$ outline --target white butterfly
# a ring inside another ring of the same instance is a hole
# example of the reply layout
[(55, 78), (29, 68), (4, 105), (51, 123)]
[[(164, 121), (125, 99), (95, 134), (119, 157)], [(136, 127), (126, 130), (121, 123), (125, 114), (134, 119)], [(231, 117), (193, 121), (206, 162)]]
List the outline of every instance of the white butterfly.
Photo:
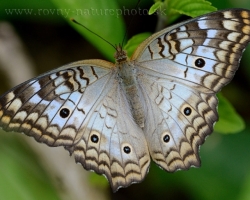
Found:
[(72, 63), (44, 74), (21, 84), (4, 94), (0, 99), (0, 125), (4, 130), (22, 132), (50, 146), (64, 146), (70, 153), (74, 154), (76, 162), (80, 162), (84, 168), (106, 176), (114, 192), (120, 187), (126, 187), (133, 183), (141, 182), (149, 170), (150, 158), (166, 171), (173, 172), (180, 169), (187, 169), (192, 166), (200, 167), (200, 159), (198, 153), (199, 147), (208, 135), (212, 133), (214, 124), (218, 119), (216, 93), (233, 78), (243, 52), (250, 40), (250, 10), (232, 9), (212, 13), (177, 24), (152, 35), (139, 46), (130, 60), (120, 46), (117, 47), (115, 64), (101, 60), (86, 60)]

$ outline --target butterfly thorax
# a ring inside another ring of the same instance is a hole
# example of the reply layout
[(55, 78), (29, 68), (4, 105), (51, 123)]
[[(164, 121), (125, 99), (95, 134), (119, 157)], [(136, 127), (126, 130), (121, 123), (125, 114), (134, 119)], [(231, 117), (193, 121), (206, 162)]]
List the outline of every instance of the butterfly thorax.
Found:
[(144, 121), (145, 117), (141, 100), (143, 98), (139, 98), (142, 96), (140, 92), (141, 91), (139, 88), (137, 77), (137, 72), (133, 62), (130, 61), (127, 56), (126, 51), (122, 50), (123, 49), (119, 46), (118, 45), (117, 50), (117, 51), (115, 55), (116, 63), (118, 71), (118, 77), (119, 83), (121, 87), (125, 94), (131, 109), (131, 112), (135, 121), (139, 127), (143, 128), (144, 126)]

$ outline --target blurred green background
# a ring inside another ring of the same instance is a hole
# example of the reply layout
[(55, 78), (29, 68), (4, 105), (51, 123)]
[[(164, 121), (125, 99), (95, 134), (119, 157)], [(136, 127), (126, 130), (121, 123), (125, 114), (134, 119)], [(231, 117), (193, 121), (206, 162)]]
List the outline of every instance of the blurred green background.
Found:
[[(74, 4), (75, 8), (124, 8), (133, 9), (136, 3), (135, 1), (118, 0), (82, 1), (71, 1), (47, 0), (41, 1), (35, 0), (21, 1), (17, 0), (9, 1), (0, 0), (0, 20), (11, 23), (24, 45), (25, 50), (32, 60), (37, 75), (73, 61), (94, 58), (113, 60), (114, 49), (101, 40), (79, 26), (76, 27), (85, 37), (72, 28), (75, 24), (66, 22), (72, 17), (109, 41), (113, 44), (119, 44), (122, 40), (127, 26), (128, 28), (128, 38), (138, 33), (147, 32), (154, 32), (158, 17), (154, 15), (149, 16), (144, 14), (132, 16), (128, 15), (88, 15), (82, 16), (70, 11), (69, 15), (53, 12), (58, 8), (67, 9)], [(152, 163), (149, 173), (142, 183), (133, 185), (125, 189), (120, 189), (116, 194), (112, 193), (106, 180), (102, 177), (89, 172), (89, 185), (108, 199), (188, 199), (233, 199), (246, 200), (250, 199), (250, 142), (250, 107), (249, 103), (250, 95), (250, 66), (250, 47), (248, 47), (243, 56), (240, 67), (231, 83), (222, 90), (223, 95), (231, 102), (236, 110), (244, 120), (246, 124), (246, 129), (236, 134), (225, 134), (213, 133), (201, 147), (201, 153), (202, 166), (198, 169), (193, 168), (187, 171), (172, 173), (165, 172), (157, 167)], [(32, 199), (62, 199), (60, 192), (64, 190), (52, 180), (51, 175), (46, 168), (49, 163), (44, 164), (39, 155), (35, 153), (23, 135), (15, 133), (7, 133), (1, 130), (0, 135), (0, 199), (10, 200), (15, 199), (23, 200)], [(222, 0), (218, 1), (212, 0), (212, 5), (219, 9), (232, 8), (245, 8), (250, 9), (250, 0)], [(5, 75), (0, 68), (0, 94), (12, 87)], [(33, 9), (37, 14), (14, 13), (10, 14), (9, 9)], [(139, 7), (143, 9), (149, 9), (154, 2), (149, 0), (143, 0)], [(188, 17), (181, 17), (182, 21)]]

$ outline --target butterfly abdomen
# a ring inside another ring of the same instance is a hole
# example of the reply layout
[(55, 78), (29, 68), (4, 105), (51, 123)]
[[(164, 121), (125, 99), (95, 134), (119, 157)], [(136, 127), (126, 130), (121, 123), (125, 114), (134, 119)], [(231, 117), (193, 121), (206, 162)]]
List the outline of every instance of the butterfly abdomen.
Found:
[(123, 62), (125, 63), (120, 63), (118, 67), (118, 75), (120, 80), (119, 82), (121, 87), (124, 91), (129, 104), (131, 109), (132, 115), (137, 125), (141, 127), (142, 129), (144, 126), (144, 121), (145, 117), (143, 109), (144, 109), (141, 100), (140, 95), (141, 97), (140, 91), (138, 87), (137, 75), (136, 70), (134, 66), (131, 62)]

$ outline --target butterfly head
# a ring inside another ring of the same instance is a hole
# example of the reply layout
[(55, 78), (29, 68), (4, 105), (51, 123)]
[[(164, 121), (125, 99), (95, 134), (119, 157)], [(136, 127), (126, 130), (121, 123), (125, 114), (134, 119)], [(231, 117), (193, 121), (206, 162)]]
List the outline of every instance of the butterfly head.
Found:
[(116, 53), (115, 51), (114, 57), (116, 61), (116, 63), (119, 63), (126, 62), (128, 59), (126, 51), (122, 49), (122, 47), (120, 44), (115, 47), (116, 49)]

